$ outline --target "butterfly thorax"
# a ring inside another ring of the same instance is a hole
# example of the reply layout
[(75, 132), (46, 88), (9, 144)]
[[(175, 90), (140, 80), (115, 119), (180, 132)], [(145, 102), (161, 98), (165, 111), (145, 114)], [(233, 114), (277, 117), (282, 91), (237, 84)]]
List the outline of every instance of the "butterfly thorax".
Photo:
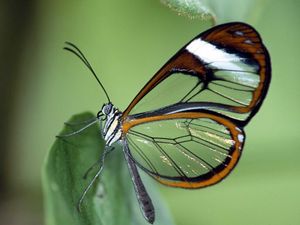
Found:
[(103, 136), (107, 146), (111, 146), (114, 142), (116, 142), (120, 139), (122, 134), (121, 127), (121, 120), (122, 112), (120, 112), (112, 103), (108, 103), (104, 105), (103, 106), (101, 112), (100, 110), (101, 115), (105, 116), (106, 118), (104, 126), (102, 129)]

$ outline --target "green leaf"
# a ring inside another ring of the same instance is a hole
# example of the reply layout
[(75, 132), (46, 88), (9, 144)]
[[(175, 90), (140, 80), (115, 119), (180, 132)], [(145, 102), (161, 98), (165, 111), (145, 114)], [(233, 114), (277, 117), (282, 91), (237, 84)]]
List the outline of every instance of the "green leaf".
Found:
[(195, 0), (161, 0), (161, 2), (180, 15), (182, 15), (187, 16), (191, 18), (214, 19), (215, 16), (213, 11), (212, 10), (206, 2), (207, 1)]
[(255, 20), (258, 18), (262, 8), (266, 5), (267, 0), (212, 0), (161, 0), (161, 2), (176, 12), (180, 15), (185, 15), (192, 18), (212, 19), (214, 23), (222, 23), (232, 21), (242, 21)]
[[(89, 183), (98, 168), (94, 168), (86, 180), (82, 178), (87, 169), (99, 159), (104, 146), (103, 140), (101, 139), (99, 127), (95, 125), (88, 128), (79, 134), (66, 138), (58, 138), (54, 143), (45, 161), (42, 174), (45, 203), (45, 214), (46, 225), (59, 225), (63, 224), (82, 225), (139, 225), (148, 224), (144, 219), (140, 212), (125, 160), (123, 156), (122, 148), (118, 147), (113, 151), (107, 155), (103, 172), (99, 182), (95, 182), (95, 184), (85, 197), (81, 209), (79, 213), (77, 209), (77, 203), (84, 189)], [(157, 217), (155, 224), (160, 225), (173, 225), (172, 220), (166, 207), (164, 206), (163, 201), (154, 186), (151, 178), (145, 177), (145, 185), (151, 196), (154, 203)], [(73, 123), (86, 120), (94, 116), (90, 113), (84, 113), (79, 115), (73, 116), (69, 122)], [(69, 133), (81, 127), (79, 126), (65, 127), (61, 134)]]

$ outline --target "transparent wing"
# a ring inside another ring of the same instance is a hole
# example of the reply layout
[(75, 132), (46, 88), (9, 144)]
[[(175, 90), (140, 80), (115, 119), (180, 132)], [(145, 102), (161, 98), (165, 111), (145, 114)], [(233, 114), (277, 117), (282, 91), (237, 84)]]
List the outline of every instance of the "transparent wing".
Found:
[(244, 126), (258, 110), (267, 92), (271, 76), (271, 67), (268, 53), (258, 33), (249, 25), (242, 23), (230, 23), (217, 26), (199, 35), (191, 41), (174, 55), (154, 76), (143, 88), (124, 112), (123, 117), (132, 116), (154, 112), (162, 109), (169, 108), (176, 109), (173, 113), (183, 111), (198, 111), (203, 109), (216, 112), (241, 122)]
[(124, 142), (128, 146), (130, 155), (139, 167), (160, 182), (166, 185), (171, 186), (189, 188), (198, 188), (214, 184), (227, 176), (237, 163), (241, 153), (245, 136), (242, 130), (234, 125), (232, 122), (212, 114), (200, 113), (179, 113), (170, 115), (149, 117), (150, 118), (133, 120), (124, 124), (123, 128), (125, 133)]

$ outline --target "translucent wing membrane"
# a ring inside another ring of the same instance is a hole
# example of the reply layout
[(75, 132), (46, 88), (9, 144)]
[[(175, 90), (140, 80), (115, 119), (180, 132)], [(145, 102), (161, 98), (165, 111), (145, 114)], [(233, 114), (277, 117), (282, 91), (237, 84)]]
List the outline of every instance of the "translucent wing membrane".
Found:
[(238, 161), (242, 149), (244, 138), (243, 131), (228, 120), (204, 113), (178, 113), (170, 115), (150, 117), (146, 119), (138, 119), (124, 124), (124, 129), (128, 130), (125, 136), (125, 142), (128, 144), (131, 156), (140, 167), (160, 182), (167, 185), (172, 186), (188, 188), (197, 188), (207, 186), (216, 183), (226, 176), (233, 168)]
[(203, 86), (203, 82), (194, 76), (186, 75), (182, 73), (176, 73), (169, 77), (165, 81), (160, 83), (141, 100), (132, 111), (131, 114), (137, 114), (140, 112), (147, 112), (155, 110), (153, 109), (158, 109), (181, 102), (185, 101), (191, 96), (202, 90)]
[(168, 113), (172, 113), (170, 109), (176, 109), (173, 113), (177, 112), (190, 111), (196, 112), (203, 109), (219, 113), (234, 120), (239, 121), (239, 125), (245, 125), (258, 110), (266, 94), (269, 85), (271, 68), (268, 53), (261, 40), (258, 33), (251, 26), (241, 23), (230, 23), (215, 27), (201, 34), (194, 39), (173, 56), (144, 87), (124, 112), (123, 119), (129, 115), (134, 117), (154, 112), (158, 113), (163, 109), (169, 108)]
[(158, 85), (141, 100), (136, 105), (131, 112), (133, 114), (147, 113), (159, 110), (171, 106), (181, 105), (185, 104), (181, 110), (185, 111), (190, 105), (185, 103), (194, 103), (193, 111), (197, 111), (200, 109), (206, 109), (219, 112), (238, 120), (243, 120), (250, 114), (244, 113), (246, 114), (235, 113), (229, 114), (234, 111), (227, 107), (229, 106), (240, 107), (245, 107), (251, 103), (254, 88), (250, 86), (250, 82), (255, 83), (255, 76), (253, 79), (249, 77), (248, 86), (241, 83), (243, 80), (236, 81), (235, 77), (231, 76), (232, 81), (219, 80), (219, 79), (212, 80), (207, 84), (195, 76), (181, 73), (175, 73), (163, 82)]

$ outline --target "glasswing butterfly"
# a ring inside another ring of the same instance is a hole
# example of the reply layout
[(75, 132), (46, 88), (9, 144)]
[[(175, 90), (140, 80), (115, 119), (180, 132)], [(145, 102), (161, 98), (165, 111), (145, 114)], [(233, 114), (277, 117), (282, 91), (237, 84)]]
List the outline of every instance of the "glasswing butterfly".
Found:
[(99, 121), (102, 135), (106, 143), (100, 162), (100, 168), (80, 198), (79, 207), (85, 195), (102, 171), (105, 156), (113, 149), (112, 144), (117, 142), (122, 145), (124, 154), (143, 216), (149, 223), (153, 223), (155, 219), (155, 211), (151, 200), (141, 180), (137, 167), (141, 169), (159, 182), (168, 186), (192, 189), (204, 187), (218, 183), (230, 173), (237, 163), (241, 155), (245, 139), (244, 127), (258, 111), (267, 93), (271, 78), (271, 66), (269, 54), (258, 33), (254, 28), (247, 24), (238, 22), (234, 22), (216, 26), (198, 35), (177, 52), (150, 80), (142, 89), (123, 112), (119, 111), (111, 102), (107, 92), (84, 55), (74, 44), (67, 42), (65, 49), (77, 55), (85, 64), (97, 80), (106, 95), (108, 103), (104, 104), (96, 117), (86, 123), (84, 127), (79, 130), (60, 137), (67, 137), (79, 133)]

